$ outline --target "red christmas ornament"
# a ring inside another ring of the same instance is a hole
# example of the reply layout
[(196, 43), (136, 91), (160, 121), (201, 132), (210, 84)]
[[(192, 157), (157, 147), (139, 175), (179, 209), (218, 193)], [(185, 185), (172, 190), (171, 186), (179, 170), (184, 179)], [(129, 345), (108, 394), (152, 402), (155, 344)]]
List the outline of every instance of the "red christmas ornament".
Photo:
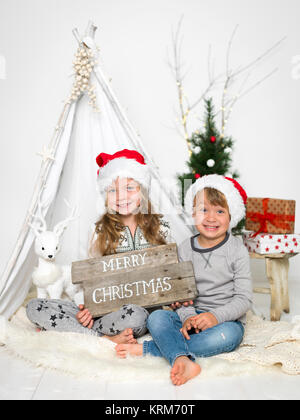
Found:
[(215, 136), (211, 136), (210, 140), (213, 144), (216, 140), (216, 137)]
[(194, 175), (195, 179), (197, 179), (201, 178), (201, 175), (197, 173)]

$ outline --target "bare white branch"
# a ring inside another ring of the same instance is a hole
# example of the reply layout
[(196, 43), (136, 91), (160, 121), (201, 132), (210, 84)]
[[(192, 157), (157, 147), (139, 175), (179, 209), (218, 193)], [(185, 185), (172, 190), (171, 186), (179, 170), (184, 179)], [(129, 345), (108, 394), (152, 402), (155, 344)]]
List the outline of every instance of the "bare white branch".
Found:
[[(181, 35), (183, 17), (182, 15), (177, 25), (176, 30), (172, 32), (172, 58), (168, 63), (175, 79), (177, 88), (179, 105), (179, 117), (177, 117), (183, 130), (183, 134), (189, 150), (191, 153), (191, 145), (189, 140), (188, 125), (188, 121), (191, 111), (195, 109), (209, 94), (215, 88), (221, 83), (222, 87), (220, 108), (216, 111), (216, 115), (221, 114), (221, 134), (224, 135), (225, 127), (231, 114), (233, 108), (238, 100), (243, 97), (261, 84), (278, 70), (276, 68), (248, 88), (246, 86), (255, 67), (257, 66), (283, 43), (286, 37), (281, 39), (253, 60), (244, 65), (232, 68), (230, 59), (232, 53), (234, 40), (240, 25), (236, 25), (231, 35), (226, 49), (225, 66), (225, 71), (216, 76), (212, 56), (212, 46), (209, 44), (207, 62), (208, 84), (199, 97), (193, 101), (190, 102), (184, 90), (183, 82), (187, 75), (186, 67), (182, 60), (183, 37)], [(233, 93), (234, 88), (239, 84), (241, 76), (243, 79), (237, 93)]]
[(273, 51), (287, 39), (287, 37), (284, 37), (269, 48), (267, 50), (254, 60), (249, 63), (240, 69), (233, 73), (235, 77), (248, 70), (252, 67), (256, 65), (269, 55)]

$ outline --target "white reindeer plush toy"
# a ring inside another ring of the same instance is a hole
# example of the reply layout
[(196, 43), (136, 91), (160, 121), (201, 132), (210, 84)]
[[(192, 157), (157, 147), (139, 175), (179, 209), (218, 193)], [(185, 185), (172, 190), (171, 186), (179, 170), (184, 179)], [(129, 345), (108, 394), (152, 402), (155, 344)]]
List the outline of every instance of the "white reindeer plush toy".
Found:
[[(55, 258), (60, 250), (60, 240), (63, 232), (70, 221), (76, 218), (75, 213), (75, 208), (72, 209), (70, 216), (56, 225), (52, 231), (47, 230), (46, 222), (42, 210), (41, 204), (39, 199), (38, 204), (38, 216), (32, 215), (39, 220), (40, 224), (36, 226), (29, 223), (34, 232), (36, 237), (35, 244), (35, 251), (39, 258), (37, 267), (35, 267), (32, 275), (33, 283), (37, 288), (37, 297), (40, 298), (60, 299), (64, 293), (78, 305), (82, 302), (82, 292), (79, 286), (72, 284), (71, 277), (71, 265), (56, 265)], [(70, 207), (66, 200), (65, 201), (69, 208)]]

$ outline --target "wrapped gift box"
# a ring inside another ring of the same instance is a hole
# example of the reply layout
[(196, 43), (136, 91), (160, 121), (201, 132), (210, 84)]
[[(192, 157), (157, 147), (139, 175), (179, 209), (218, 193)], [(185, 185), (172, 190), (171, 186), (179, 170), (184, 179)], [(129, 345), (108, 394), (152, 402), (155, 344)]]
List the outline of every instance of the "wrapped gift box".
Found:
[(300, 235), (296, 234), (266, 234), (264, 233), (254, 236), (254, 232), (247, 232), (243, 234), (243, 241), (249, 252), (254, 252), (260, 254), (267, 254), (290, 253), (300, 253)]
[(293, 234), (294, 233), (295, 215), (295, 208), (296, 204), (295, 200), (287, 200), (267, 198), (258, 198), (248, 197), (247, 201), (246, 216), (246, 222), (245, 229), (251, 231), (258, 233)]

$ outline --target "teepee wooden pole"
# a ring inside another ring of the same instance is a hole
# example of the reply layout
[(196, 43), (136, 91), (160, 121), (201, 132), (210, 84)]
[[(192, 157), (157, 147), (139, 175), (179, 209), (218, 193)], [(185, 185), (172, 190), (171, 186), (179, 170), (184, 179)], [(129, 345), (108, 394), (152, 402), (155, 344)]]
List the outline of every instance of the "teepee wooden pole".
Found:
[[(158, 167), (157, 166), (142, 144), (136, 131), (130, 122), (110, 86), (107, 80), (99, 67), (92, 69), (96, 79), (102, 88), (109, 100), (119, 120), (121, 125), (124, 129), (127, 134), (135, 147), (142, 152), (147, 159), (152, 176), (160, 182), (160, 188), (165, 195), (171, 199), (173, 194), (174, 202), (176, 202), (175, 194), (171, 191), (167, 191), (167, 190), (163, 182), (162, 183), (157, 172)], [(184, 222), (184, 223), (188, 224), (186, 215), (182, 208), (182, 213), (177, 214)]]
[[(155, 179), (159, 180), (160, 189), (165, 195), (171, 199), (173, 194), (174, 202), (176, 202), (175, 194), (171, 191), (167, 191), (166, 187), (159, 177), (157, 171), (158, 167), (153, 160), (149, 155), (140, 141), (136, 132), (136, 131), (131, 124), (109, 85), (108, 81), (107, 81), (99, 68), (93, 70), (95, 76), (98, 82), (107, 96), (122, 126), (134, 145), (138, 150), (140, 149), (143, 154), (147, 159), (149, 166), (150, 171)], [(184, 210), (183, 208), (181, 213), (177, 215), (188, 225), (186, 213), (185, 215)]]
[[(48, 158), (42, 162), (41, 167), (28, 210), (11, 256), (6, 266), (1, 278), (1, 282), (0, 297), (6, 288), (8, 280), (16, 263), (30, 229), (28, 224), (31, 220), (32, 216), (37, 210), (39, 196), (45, 186), (49, 172), (54, 162), (52, 159)], [(122, 126), (135, 147), (141, 150), (150, 164), (151, 171), (156, 179), (158, 176), (155, 169), (157, 167), (152, 159), (146, 151), (139, 139), (136, 131), (128, 119), (125, 113), (113, 92), (107, 80), (99, 68), (94, 68), (93, 72), (95, 77), (109, 100)], [(69, 114), (71, 107), (74, 103), (67, 102), (64, 107), (59, 119), (53, 136), (50, 142), (48, 150), (52, 151), (55, 158), (58, 147), (65, 125), (66, 120)], [(90, 21), (84, 34), (94, 39), (97, 27)], [(79, 44), (83, 44), (81, 38), (77, 29), (73, 29), (73, 34)], [(161, 182), (161, 187), (165, 194), (169, 194)]]
[[(146, 155), (149, 162), (155, 167), (156, 167), (154, 162), (140, 142), (136, 131), (131, 124), (122, 108), (115, 95), (110, 87), (109, 83), (104, 75), (97, 65), (97, 70), (95, 67), (93, 70), (93, 74), (109, 100), (122, 126), (126, 132), (133, 143), (135, 147), (140, 148), (142, 152)], [(89, 21), (85, 34), (94, 40), (97, 28), (92, 21)], [(83, 42), (81, 38), (77, 29), (75, 28), (72, 32), (77, 41), (80, 46)]]
[[(108, 81), (102, 72), (99, 66), (93, 68), (93, 73), (97, 81), (110, 102), (111, 105), (114, 110), (116, 115), (119, 120), (121, 125), (131, 141), (133, 142), (134, 147), (141, 151), (147, 159), (151, 173), (155, 179), (159, 180), (161, 189), (164, 194), (171, 199), (170, 195), (173, 195), (174, 202), (176, 202), (175, 194), (171, 191), (167, 191), (167, 190), (163, 182), (161, 182), (158, 175), (157, 171), (158, 167), (153, 160), (142, 144), (137, 133), (137, 132), (130, 122), (110, 86)], [(92, 22), (90, 22), (88, 27), (90, 31), (89, 35), (93, 40), (95, 35), (96, 27)], [(184, 211), (178, 215), (187, 225), (187, 216)], [(82, 42), (77, 32), (73, 31), (74, 35), (80, 44)]]
[[(54, 160), (50, 159), (47, 159), (42, 162), (40, 170), (34, 189), (33, 195), (20, 232), (17, 239), (15, 246), (2, 275), (0, 287), (0, 297), (6, 288), (8, 280), (16, 263), (30, 229), (28, 224), (31, 220), (32, 216), (37, 210), (39, 196), (45, 186), (49, 172), (53, 164)], [(49, 144), (48, 150), (53, 151), (53, 157), (55, 158), (58, 146), (64, 129), (65, 123), (70, 111), (73, 102), (66, 102), (60, 115), (53, 135)], [(93, 23), (90, 20), (86, 32), (88, 35), (93, 35), (97, 29)], [(73, 29), (73, 33), (79, 43), (80, 43), (80, 37), (77, 29)]]
[[(54, 160), (48, 159), (42, 162), (39, 174), (35, 186), (31, 201), (24, 221), (11, 256), (6, 266), (1, 279), (1, 285), (0, 296), (5, 289), (9, 278), (18, 258), (30, 229), (28, 224), (31, 220), (37, 209), (39, 197), (45, 185), (48, 174), (53, 164)], [(69, 113), (71, 104), (66, 103), (60, 116), (54, 133), (49, 144), (49, 150), (53, 151), (53, 156), (55, 157), (64, 126), (68, 113)]]

